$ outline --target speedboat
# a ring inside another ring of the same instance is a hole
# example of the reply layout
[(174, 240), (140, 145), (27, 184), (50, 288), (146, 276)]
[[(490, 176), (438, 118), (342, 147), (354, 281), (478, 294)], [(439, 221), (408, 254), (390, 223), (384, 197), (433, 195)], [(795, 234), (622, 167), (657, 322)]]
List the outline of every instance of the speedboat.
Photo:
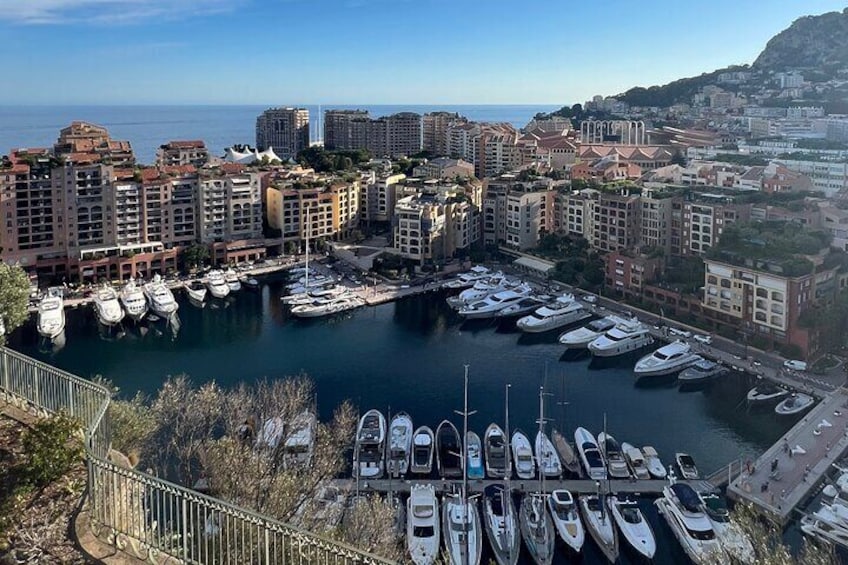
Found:
[(663, 376), (679, 371), (703, 359), (691, 351), (691, 346), (687, 343), (678, 340), (661, 347), (652, 353), (641, 358), (635, 365), (634, 372), (636, 378)]
[(719, 495), (711, 493), (701, 495), (704, 512), (711, 523), (716, 536), (724, 549), (736, 562), (747, 564), (753, 564), (756, 558), (754, 547), (748, 535), (736, 524), (731, 521), (728, 511)]
[(485, 466), (487, 476), (491, 478), (504, 478), (506, 469), (507, 444), (504, 432), (497, 424), (492, 423), (488, 426), (484, 435)]
[(106, 326), (112, 326), (120, 323), (123, 319), (125, 314), (119, 302), (117, 292), (110, 286), (103, 286), (95, 292), (94, 299), (94, 309), (99, 322)]
[(815, 399), (809, 395), (801, 393), (792, 393), (789, 397), (780, 402), (775, 408), (775, 413), (779, 415), (794, 415), (804, 411), (811, 407), (815, 403)]
[(38, 305), (37, 330), (40, 335), (51, 340), (58, 338), (65, 328), (65, 318), (63, 298), (63, 289), (59, 287), (55, 287), (49, 289)]
[(591, 321), (587, 325), (564, 333), (559, 336), (559, 343), (563, 344), (569, 349), (586, 349), (590, 343), (618, 324), (626, 320), (614, 315), (605, 317)]
[(417, 474), (431, 474), (434, 454), (434, 433), (428, 426), (421, 426), (413, 433), (412, 448), (412, 455), (410, 471)]
[(410, 496), (407, 502), (407, 526), (406, 531), (407, 547), (414, 565), (432, 565), (439, 555), (440, 545), (439, 505), (433, 485), (413, 484), (410, 490)]
[(641, 450), (628, 443), (624, 442), (621, 446), (621, 449), (633, 475), (638, 479), (649, 479), (650, 475), (645, 458)]
[(520, 533), (516, 512), (511, 495), (506, 489), (499, 485), (490, 485), (485, 488), (483, 498), (483, 521), (492, 552), (498, 565), (516, 565), (520, 552)]
[(127, 314), (132, 320), (137, 322), (144, 318), (148, 311), (148, 304), (143, 292), (136, 284), (133, 280), (129, 280), (122, 289), (120, 295), (120, 300)]
[(240, 280), (243, 286), (249, 290), (259, 290), (261, 286), (259, 280), (253, 277), (240, 277), (239, 281)]
[(646, 466), (651, 476), (656, 479), (665, 479), (667, 476), (667, 470), (661, 461), (655, 448), (651, 446), (645, 446), (641, 449), (645, 459)]
[(531, 314), (518, 320), (516, 324), (517, 328), (528, 333), (541, 333), (562, 327), (582, 320), (591, 316), (590, 312), (584, 309), (582, 305), (576, 300), (572, 294), (566, 294), (558, 297), (553, 301), (539, 308)]
[(695, 480), (699, 479), (699, 472), (691, 455), (684, 453), (675, 453), (675, 461), (682, 478), (689, 480)]
[(554, 556), (555, 546), (555, 533), (552, 519), (546, 509), (546, 496), (540, 493), (531, 493), (522, 498), (519, 516), (519, 520), (522, 536), (531, 556), (537, 565), (550, 565)]
[(664, 488), (662, 496), (654, 502), (659, 512), (664, 518), (689, 558), (697, 565), (708, 565), (727, 562), (727, 557), (716, 536), (712, 524), (703, 511), (700, 498), (692, 488), (683, 483), (675, 483)]
[(584, 428), (578, 427), (574, 434), (576, 446), (582, 462), (589, 478), (595, 480), (602, 480), (607, 478), (607, 470), (597, 442), (590, 432)]
[(315, 413), (309, 410), (305, 410), (293, 418), (289, 427), (290, 431), (287, 434), (287, 438), (283, 445), (284, 459), (284, 464), (288, 466), (308, 466), (311, 462), (314, 449), (316, 427), (317, 421)]
[(152, 281), (143, 285), (145, 296), (147, 297), (151, 310), (162, 318), (168, 319), (177, 311), (179, 306), (174, 297), (172, 292), (162, 280), (159, 275), (155, 275)]
[(453, 423), (443, 420), (439, 425), (436, 431), (436, 460), (439, 473), (442, 478), (461, 478), (464, 466), (462, 461), (461, 452), (462, 444), (459, 433)]
[(530, 292), (529, 287), (525, 289), (507, 290), (499, 292), (489, 296), (482, 300), (469, 304), (458, 311), (459, 315), (467, 319), (476, 319), (491, 318), (495, 316), (497, 312), (521, 300)]
[(636, 501), (615, 496), (611, 496), (608, 500), (613, 519), (620, 533), (632, 548), (641, 556), (648, 560), (652, 560), (657, 548), (654, 533), (640, 510)]
[(553, 490), (548, 500), (548, 504), (554, 526), (559, 536), (568, 547), (576, 553), (580, 553), (585, 541), (585, 532), (574, 499), (568, 490)]
[(224, 278), (226, 283), (230, 289), (230, 292), (237, 292), (241, 290), (241, 283), (239, 279), (238, 275), (233, 269), (229, 268), (224, 274)]
[(411, 451), (413, 432), (413, 426), (411, 418), (406, 412), (398, 412), (391, 420), (389, 427), (389, 446), (387, 462), (387, 471), (390, 476), (397, 477), (405, 475), (408, 471)]
[(653, 343), (653, 339), (648, 328), (639, 321), (631, 321), (618, 324), (588, 344), (588, 348), (592, 355), (599, 357), (612, 357), (636, 351)]
[(184, 287), (190, 299), (198, 303), (202, 303), (205, 299), (207, 293), (207, 289), (205, 285), (200, 281), (195, 280), (190, 283)]
[(538, 463), (540, 473), (549, 478), (559, 478), (562, 474), (562, 466), (553, 444), (544, 432), (540, 430), (537, 433), (534, 443), (536, 459)]
[(530, 442), (527, 436), (521, 430), (514, 430), (511, 441), (511, 450), (513, 455), (515, 472), (518, 477), (525, 480), (534, 478), (536, 469)]
[(679, 374), (677, 379), (679, 384), (683, 385), (704, 383), (727, 374), (728, 370), (718, 363), (705, 359), (700, 359), (692, 365), (684, 370)]
[(610, 563), (615, 563), (619, 554), (618, 540), (610, 513), (606, 507), (605, 499), (596, 495), (581, 495), (578, 500), (586, 528), (599, 548)]
[(319, 299), (310, 304), (294, 306), (290, 311), (294, 316), (307, 318), (318, 317), (336, 314), (357, 308), (363, 305), (362, 299), (357, 296), (342, 296), (324, 300)]
[(226, 281), (223, 273), (218, 270), (212, 270), (207, 274), (206, 281), (207, 287), (213, 298), (219, 298), (217, 299), (225, 298), (230, 292), (230, 288)]
[(443, 518), (443, 535), (449, 562), (454, 565), (478, 565), (481, 559), (482, 545), (482, 529), (479, 514), (475, 500), (464, 499), (458, 494), (444, 496), (442, 508)]
[(476, 282), (489, 276), (491, 271), (487, 268), (479, 265), (473, 267), (467, 272), (461, 274), (456, 278), (448, 281), (443, 284), (443, 287), (447, 289), (461, 289), (473, 286)]
[(619, 444), (614, 437), (605, 432), (598, 433), (598, 443), (601, 452), (606, 462), (608, 474), (613, 478), (629, 478), (631, 477), (627, 462), (622, 452)]
[(482, 443), (479, 435), (472, 431), (468, 431), (466, 435), (466, 463), (467, 475), (469, 479), (483, 479), (485, 475), (483, 460), (483, 454)]
[(748, 391), (746, 398), (749, 404), (763, 404), (775, 402), (787, 395), (790, 391), (771, 383), (763, 381)]
[(386, 421), (384, 415), (376, 409), (371, 409), (361, 417), (357, 430), (355, 452), (354, 456), (357, 476), (362, 479), (376, 479), (382, 477), (384, 470), (384, 453), (386, 438)]

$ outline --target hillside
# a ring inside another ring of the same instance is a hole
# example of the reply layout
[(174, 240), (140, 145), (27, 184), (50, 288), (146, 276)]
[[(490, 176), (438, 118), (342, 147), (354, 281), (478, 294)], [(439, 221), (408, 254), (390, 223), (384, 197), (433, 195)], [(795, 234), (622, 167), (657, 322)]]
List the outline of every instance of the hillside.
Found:
[(816, 16), (807, 16), (798, 19), (788, 28), (772, 38), (753, 64), (753, 68), (769, 71), (784, 71), (790, 69), (814, 69), (825, 72), (832, 71), (848, 66), (848, 8), (840, 12), (831, 12)]

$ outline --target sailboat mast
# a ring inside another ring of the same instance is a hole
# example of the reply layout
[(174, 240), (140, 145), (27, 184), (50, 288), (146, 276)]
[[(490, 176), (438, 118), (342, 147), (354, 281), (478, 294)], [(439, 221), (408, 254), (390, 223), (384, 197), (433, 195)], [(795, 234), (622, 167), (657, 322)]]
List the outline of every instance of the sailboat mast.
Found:
[(463, 463), (461, 467), (463, 471), (462, 492), (463, 514), (463, 522), (465, 551), (463, 553), (463, 565), (467, 564), (469, 556), (468, 557), (469, 543), (468, 537), (469, 519), (469, 513), (467, 493), (468, 461), (467, 453), (468, 431), (468, 374), (469, 364), (464, 364), (464, 397), (463, 420), (463, 446), (462, 451)]
[[(539, 402), (540, 406), (539, 415), (540, 413), (539, 422), (539, 435), (544, 434), (544, 386), (541, 386), (539, 390)], [(538, 464), (540, 477), (541, 491), (543, 498), (545, 493), (545, 469), (543, 468), (544, 462), (540, 457)]]
[(305, 284), (306, 292), (309, 293), (309, 243), (310, 245), (309, 238), (310, 233), (309, 218), (309, 204), (307, 204), (305, 219), (306, 227), (306, 247), (305, 270)]
[(509, 484), (511, 477), (511, 443), (509, 423), (509, 391), (511, 387), (511, 384), (506, 384), (505, 389), (505, 444), (506, 452), (505, 483), (507, 487), (509, 491)]

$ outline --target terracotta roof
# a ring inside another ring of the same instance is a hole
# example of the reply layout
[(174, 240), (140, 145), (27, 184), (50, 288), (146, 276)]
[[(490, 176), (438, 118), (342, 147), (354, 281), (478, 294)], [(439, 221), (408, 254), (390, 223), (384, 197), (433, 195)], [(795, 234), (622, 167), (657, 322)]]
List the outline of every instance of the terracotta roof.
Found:
[(198, 171), (194, 165), (187, 164), (189, 165), (169, 166), (162, 166), (161, 169), (162, 172), (169, 175), (187, 175), (194, 174)]
[(175, 149), (184, 148), (205, 148), (205, 142), (202, 140), (174, 140), (176, 141), (171, 141), (164, 145), (163, 144), (163, 148), (170, 148)]
[(232, 174), (239, 173), (243, 172), (245, 168), (243, 165), (236, 163), (225, 163), (220, 166), (223, 173)]
[(12, 173), (16, 174), (21, 173), (27, 173), (31, 170), (28, 164), (22, 163), (13, 163), (10, 167), (6, 168), (0, 168), (0, 175), (3, 175)]
[(130, 168), (116, 168), (112, 171), (116, 180), (128, 180), (133, 178), (135, 173), (134, 169)]

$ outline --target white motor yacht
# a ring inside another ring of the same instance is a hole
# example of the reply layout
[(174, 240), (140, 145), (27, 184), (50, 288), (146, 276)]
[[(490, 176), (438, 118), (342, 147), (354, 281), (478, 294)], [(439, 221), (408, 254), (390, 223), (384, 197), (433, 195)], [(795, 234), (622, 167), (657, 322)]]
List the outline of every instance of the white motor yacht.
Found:
[(562, 465), (553, 444), (546, 434), (540, 430), (537, 433), (534, 444), (536, 460), (538, 464), (540, 473), (544, 474), (548, 478), (559, 478), (562, 474)]
[(629, 478), (631, 477), (627, 462), (619, 444), (614, 437), (605, 432), (598, 433), (598, 444), (607, 466), (607, 470), (611, 478)]
[(523, 298), (517, 302), (510, 305), (498, 311), (494, 316), (498, 318), (507, 318), (523, 316), (534, 311), (546, 303), (549, 297), (543, 296), (534, 296), (530, 295)]
[(39, 334), (47, 339), (54, 340), (58, 338), (62, 333), (65, 327), (65, 318), (63, 296), (63, 289), (60, 287), (49, 288), (47, 293), (41, 300), (38, 306), (37, 329)]
[(677, 378), (679, 385), (692, 385), (704, 383), (728, 374), (728, 370), (720, 364), (706, 359), (700, 359), (689, 367), (680, 372)]
[(661, 347), (652, 353), (641, 358), (635, 365), (634, 372), (636, 378), (663, 376), (677, 372), (693, 364), (702, 359), (698, 354), (693, 353), (689, 344), (678, 340)]
[(132, 320), (137, 322), (144, 318), (148, 311), (148, 304), (142, 289), (138, 287), (134, 280), (129, 280), (122, 289), (120, 295), (120, 300), (127, 314)]
[(829, 544), (835, 544), (842, 547), (848, 547), (848, 529), (835, 525), (832, 521), (834, 517), (830, 511), (823, 508), (811, 514), (805, 515), (800, 522), (800, 528), (805, 535), (810, 536)]
[(283, 445), (283, 461), (286, 466), (307, 466), (311, 463), (314, 450), (317, 420), (315, 413), (309, 410), (305, 410), (292, 419), (286, 439)]
[(779, 415), (793, 415), (798, 414), (808, 409), (815, 403), (815, 399), (809, 395), (801, 393), (792, 393), (791, 395), (779, 403), (775, 408), (775, 413)]
[(224, 279), (230, 290), (230, 292), (237, 292), (241, 290), (241, 283), (239, 279), (238, 274), (230, 267), (224, 274)]
[(555, 550), (555, 539), (556, 535), (551, 517), (547, 510), (546, 495), (539, 493), (531, 493), (522, 498), (519, 514), (519, 523), (522, 536), (532, 558), (537, 565), (551, 565)]
[(389, 429), (389, 446), (387, 462), (387, 470), (390, 476), (395, 477), (404, 476), (408, 471), (411, 452), (413, 432), (413, 424), (410, 416), (405, 412), (399, 412), (392, 417)]
[(100, 323), (106, 326), (113, 326), (119, 324), (124, 318), (124, 311), (120, 304), (117, 292), (110, 286), (104, 286), (95, 291), (94, 297), (94, 307), (97, 318)]
[(569, 490), (553, 490), (548, 500), (548, 505), (556, 531), (565, 544), (576, 553), (580, 552), (585, 542), (585, 532), (577, 509), (577, 505)]
[(458, 311), (459, 315), (467, 319), (478, 319), (491, 318), (495, 316), (497, 312), (505, 308), (522, 300), (530, 291), (529, 287), (502, 291), (489, 296), (482, 300), (469, 304)]
[(173, 294), (164, 282), (159, 275), (155, 275), (152, 281), (144, 285), (144, 292), (152, 311), (163, 318), (168, 319), (177, 312), (179, 306), (175, 299)]
[(422, 474), (429, 474), (432, 470), (435, 444), (433, 430), (426, 426), (421, 426), (413, 433), (412, 448), (412, 455), (410, 469), (411, 473)]
[(206, 281), (207, 287), (213, 298), (219, 298), (217, 299), (225, 298), (230, 292), (230, 288), (222, 272), (218, 270), (212, 270), (207, 274)]
[(203, 303), (207, 294), (208, 290), (202, 281), (196, 280), (191, 282), (184, 287), (190, 299), (198, 303)]
[(728, 510), (724, 505), (719, 495), (712, 494), (702, 494), (703, 508), (714, 529), (717, 538), (726, 552), (737, 562), (749, 565), (754, 563), (756, 556), (752, 542), (743, 529), (731, 521)]
[(564, 333), (559, 336), (559, 342), (564, 345), (569, 349), (586, 349), (590, 343), (618, 324), (625, 322), (624, 319), (614, 315), (613, 315), (591, 321), (587, 325)]
[(602, 335), (589, 343), (588, 348), (592, 355), (599, 357), (612, 357), (636, 351), (653, 343), (653, 339), (648, 328), (639, 321), (622, 323), (607, 331)]
[(572, 294), (565, 294), (558, 297), (553, 301), (538, 309), (531, 314), (520, 319), (516, 323), (516, 327), (525, 333), (540, 333), (556, 329), (588, 318), (592, 315), (576, 300)]
[(511, 449), (514, 461), (513, 461), (516, 474), (520, 479), (534, 479), (536, 471), (532, 448), (528, 437), (521, 430), (514, 430), (511, 441)]
[(496, 424), (492, 423), (487, 428), (483, 438), (485, 457), (485, 465), (486, 475), (490, 478), (504, 478), (506, 469), (507, 443), (503, 430)]
[(624, 441), (621, 445), (622, 452), (630, 468), (632, 475), (639, 479), (649, 479), (650, 475), (644, 455), (641, 450), (630, 444), (625, 442)]
[(475, 499), (464, 499), (458, 494), (445, 496), (442, 503), (443, 523), (443, 534), (449, 562), (454, 565), (479, 565), (482, 552), (482, 526)]
[(690, 480), (695, 480), (699, 479), (699, 472), (691, 455), (682, 452), (675, 454), (675, 461), (681, 476), (685, 479)]
[(584, 428), (579, 427), (574, 431), (575, 444), (587, 474), (590, 479), (597, 480), (602, 480), (607, 478), (607, 469), (597, 442), (590, 432)]
[(726, 563), (728, 559), (717, 538), (712, 524), (703, 511), (701, 500), (695, 491), (687, 485), (682, 483), (676, 483), (664, 488), (663, 496), (655, 501), (658, 511), (665, 519), (673, 533), (688, 556), (697, 565), (712, 565), (716, 563)]
[(516, 565), (520, 552), (520, 533), (516, 510), (510, 493), (503, 487), (499, 485), (489, 485), (484, 489), (483, 504), (483, 521), (492, 552), (498, 565)]
[(608, 500), (612, 516), (622, 536), (637, 553), (649, 561), (653, 559), (657, 548), (654, 533), (638, 506), (637, 501), (611, 496)]
[(349, 294), (350, 290), (342, 285), (331, 284), (324, 287), (314, 288), (308, 291), (301, 292), (288, 295), (281, 298), (282, 302), (293, 306), (312, 303), (317, 299), (326, 299), (333, 298)]
[(581, 495), (578, 500), (585, 527), (599, 548), (610, 563), (615, 563), (618, 558), (619, 553), (618, 538), (613, 524), (613, 520), (604, 498), (597, 495)]
[(447, 281), (442, 286), (447, 289), (461, 289), (473, 286), (476, 282), (489, 276), (491, 271), (487, 268), (479, 265), (473, 267), (467, 272), (460, 274), (457, 278)]
[(311, 290), (317, 287), (320, 287), (331, 284), (336, 282), (334, 278), (319, 274), (311, 274), (311, 271), (309, 276), (304, 275), (291, 284), (287, 285), (287, 289), (293, 293)]
[(483, 461), (483, 451), (482, 442), (478, 434), (469, 430), (466, 436), (466, 466), (467, 478), (476, 480), (485, 478), (485, 469)]
[(660, 458), (655, 448), (651, 446), (645, 446), (641, 449), (645, 459), (646, 466), (651, 476), (656, 479), (665, 479), (667, 476), (667, 471)]
[(521, 284), (520, 280), (507, 278), (503, 273), (497, 272), (483, 279), (476, 281), (470, 288), (466, 288), (456, 296), (447, 297), (446, 301), (452, 308), (458, 309), (477, 300), (481, 300), (490, 295), (501, 291), (511, 289)]
[(291, 309), (291, 313), (295, 316), (305, 318), (319, 317), (336, 314), (351, 310), (362, 306), (364, 303), (362, 299), (356, 296), (341, 296), (336, 298), (324, 299), (317, 299), (310, 304), (296, 306)]
[(434, 563), (439, 555), (440, 545), (439, 505), (433, 485), (413, 484), (410, 490), (410, 496), (407, 502), (407, 525), (406, 532), (407, 546), (412, 562), (416, 565), (430, 565)]
[(386, 438), (386, 420), (382, 413), (374, 408), (365, 413), (358, 424), (354, 456), (355, 472), (360, 479), (374, 479), (382, 477), (384, 470), (384, 453)]

